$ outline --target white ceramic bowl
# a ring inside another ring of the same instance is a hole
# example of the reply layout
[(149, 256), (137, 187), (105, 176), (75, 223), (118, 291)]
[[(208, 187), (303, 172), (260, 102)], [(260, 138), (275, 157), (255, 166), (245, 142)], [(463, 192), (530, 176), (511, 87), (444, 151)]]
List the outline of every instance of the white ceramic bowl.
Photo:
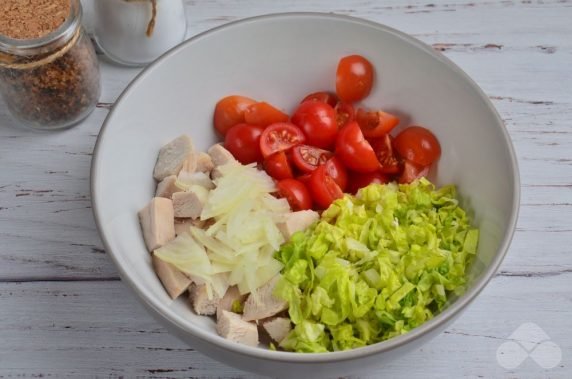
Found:
[[(171, 51), (141, 73), (125, 91), (107, 118), (97, 141), (92, 166), (92, 195), (95, 218), (107, 251), (115, 262), (122, 277), (154, 316), (174, 334), (195, 348), (222, 362), (243, 369), (274, 376), (343, 375), (380, 365), (405, 351), (416, 348), (445, 329), (479, 293), (497, 270), (507, 250), (515, 228), (519, 205), (519, 173), (511, 141), (502, 121), (486, 96), (470, 78), (444, 56), (413, 38), (390, 28), (364, 20), (326, 14), (278, 14), (247, 19), (220, 27), (199, 35)], [(307, 93), (324, 89), (333, 90), (337, 62), (342, 56), (355, 53), (365, 55), (373, 64), (378, 76), (373, 90), (364, 105), (396, 111), (409, 123), (421, 124), (431, 129), (438, 137), (442, 146), (442, 156), (434, 176), (438, 184), (455, 183), (467, 206), (474, 211), (474, 221), (481, 231), (478, 259), (471, 268), (471, 288), (446, 310), (422, 326), (404, 335), (385, 342), (349, 351), (319, 354), (302, 354), (272, 351), (235, 344), (217, 336), (212, 319), (194, 315), (184, 300), (171, 301), (153, 272), (138, 224), (137, 213), (153, 196), (155, 186), (152, 172), (159, 147), (183, 133), (191, 135), (199, 149), (205, 149), (216, 141), (212, 126), (212, 111), (217, 100), (228, 94), (241, 94), (271, 102), (291, 112), (301, 98)]]

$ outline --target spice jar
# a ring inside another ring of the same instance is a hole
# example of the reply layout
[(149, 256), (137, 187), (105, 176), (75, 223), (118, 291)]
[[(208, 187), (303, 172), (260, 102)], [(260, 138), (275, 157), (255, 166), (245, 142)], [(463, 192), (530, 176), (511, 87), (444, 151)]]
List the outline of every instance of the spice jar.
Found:
[(130, 66), (142, 66), (150, 63), (168, 50), (180, 43), (185, 39), (187, 27), (184, 5), (182, 0), (96, 0), (94, 4), (94, 15), (95, 39), (101, 50), (112, 60), (118, 63)]
[(100, 94), (100, 78), (98, 61), (92, 44), (81, 26), (82, 10), (80, 0), (29, 0), (25, 2), (17, 0), (1, 0), (0, 9), (0, 50), (0, 92), (12, 114), (23, 123), (37, 129), (60, 129), (72, 126), (83, 119), (94, 109)]

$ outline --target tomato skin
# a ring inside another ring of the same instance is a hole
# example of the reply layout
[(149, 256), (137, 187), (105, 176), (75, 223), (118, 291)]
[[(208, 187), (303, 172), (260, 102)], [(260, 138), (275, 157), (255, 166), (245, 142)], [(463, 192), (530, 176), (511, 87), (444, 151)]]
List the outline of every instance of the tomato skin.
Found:
[(244, 116), (246, 123), (259, 126), (265, 127), (272, 124), (280, 122), (288, 122), (289, 116), (280, 110), (276, 108), (270, 104), (266, 102), (257, 102), (247, 107), (244, 113)]
[(355, 102), (363, 99), (368, 96), (373, 85), (374, 75), (374, 69), (371, 63), (365, 57), (358, 55), (351, 55), (342, 58), (339, 62), (336, 75), (336, 93), (341, 100), (347, 102)]
[(340, 160), (334, 156), (327, 161), (324, 165), (326, 170), (326, 174), (330, 176), (336, 183), (342, 191), (346, 190), (348, 183), (348, 175), (347, 170)]
[(310, 185), (311, 174), (304, 174), (302, 175), (297, 177), (296, 179), (303, 183), (308, 189)]
[(247, 164), (255, 162), (262, 162), (263, 158), (260, 149), (260, 138), (264, 129), (262, 127), (246, 124), (236, 124), (227, 131), (225, 138), (224, 146), (237, 160), (243, 164)]
[(313, 171), (320, 165), (326, 163), (327, 160), (333, 156), (333, 153), (329, 151), (311, 146), (300, 144), (302, 145), (295, 146), (292, 150), (292, 160), (295, 166), (301, 171), (305, 173), (309, 173)]
[(244, 112), (251, 105), (255, 103), (255, 100), (242, 96), (232, 95), (223, 98), (216, 103), (213, 118), (213, 126), (220, 135), (224, 136), (231, 127), (237, 124), (245, 122)]
[(358, 193), (358, 190), (367, 186), (372, 183), (385, 184), (390, 182), (390, 177), (380, 172), (374, 172), (365, 174), (352, 172), (348, 173), (348, 192), (354, 194)]
[(397, 157), (395, 153), (393, 147), (393, 142), (392, 138), (389, 134), (385, 134), (383, 137), (371, 140), (370, 139), (370, 143), (376, 155), (381, 167), (380, 170), (382, 173), (389, 174), (397, 174), (401, 172), (402, 168), (402, 163), (398, 156)]
[(304, 143), (305, 137), (302, 131), (295, 125), (288, 123), (276, 123), (265, 128), (260, 139), (260, 149), (264, 158), (265, 158), (279, 151), (287, 150), (299, 144)]
[(308, 144), (319, 148), (326, 149), (332, 146), (335, 141), (338, 130), (335, 111), (331, 106), (323, 102), (313, 101), (308, 101), (301, 104), (292, 117), (292, 123), (300, 127), (306, 137)]
[(268, 175), (278, 180), (293, 178), (293, 174), (292, 169), (287, 157), (286, 153), (282, 150), (267, 157), (263, 162), (263, 166)]
[(300, 103), (303, 103), (309, 101), (315, 101), (322, 102), (326, 103), (332, 107), (335, 107), (338, 102), (338, 100), (337, 96), (333, 93), (325, 91), (320, 91), (322, 92), (318, 92), (312, 93), (306, 96)]
[(329, 176), (326, 171), (326, 167), (322, 165), (311, 174), (309, 188), (311, 194), (315, 204), (321, 209), (325, 209), (329, 207), (332, 202), (343, 197), (343, 192), (331, 176)]
[(337, 124), (339, 129), (340, 129), (349, 123), (355, 120), (355, 110), (352, 104), (344, 102), (338, 102), (335, 107), (336, 119)]
[(408, 160), (404, 160), (404, 166), (403, 171), (398, 180), (399, 184), (408, 184), (421, 177), (427, 176), (429, 172), (430, 166), (419, 166)]
[(286, 179), (280, 180), (277, 184), (278, 192), (280, 196), (287, 199), (289, 204), (293, 211), (307, 210), (312, 208), (312, 198), (309, 191), (303, 183), (295, 179)]
[(360, 128), (356, 121), (351, 123), (342, 128), (338, 134), (336, 142), (336, 155), (347, 168), (358, 172), (365, 173), (372, 172), (378, 170), (380, 166), (375, 153), (368, 141), (365, 140)]
[(398, 125), (400, 121), (399, 118), (389, 113), (381, 111), (367, 111), (362, 108), (359, 108), (356, 115), (356, 119), (363, 133), (366, 138), (377, 138), (382, 137), (387, 134)]
[(419, 126), (412, 126), (405, 129), (397, 135), (394, 141), (395, 148), (401, 157), (410, 161), (419, 166), (427, 166), (440, 158), (441, 152), (441, 148), (437, 139), (433, 133), (427, 129)]

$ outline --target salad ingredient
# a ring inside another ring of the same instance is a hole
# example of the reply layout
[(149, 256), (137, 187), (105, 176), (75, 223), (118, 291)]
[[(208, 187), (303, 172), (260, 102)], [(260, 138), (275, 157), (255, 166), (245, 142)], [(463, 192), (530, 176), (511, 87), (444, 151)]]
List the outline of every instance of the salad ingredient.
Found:
[(273, 294), (276, 284), (280, 279), (280, 275), (276, 275), (269, 281), (261, 287), (253, 291), (244, 303), (243, 320), (248, 321), (258, 320), (267, 318), (287, 309), (289, 303), (282, 298), (278, 298)]
[(275, 123), (282, 122), (288, 122), (289, 116), (280, 110), (276, 108), (268, 103), (264, 102), (259, 102), (251, 105), (246, 109), (244, 114), (246, 123), (253, 125), (264, 127), (268, 126)]
[(177, 179), (177, 175), (170, 175), (165, 178), (160, 182), (158, 184), (156, 190), (155, 197), (162, 197), (170, 199), (173, 193), (177, 192), (182, 190), (176, 185)]
[(240, 293), (237, 286), (232, 286), (227, 289), (225, 294), (219, 302), (216, 310), (217, 320), (220, 318), (222, 311), (229, 311), (229, 312), (233, 311), (233, 304), (237, 303), (242, 304), (244, 300), (245, 296)]
[(272, 340), (279, 343), (288, 335), (292, 328), (291, 326), (291, 322), (288, 318), (284, 317), (276, 317), (262, 323), (262, 327), (267, 333)]
[(283, 151), (279, 151), (271, 155), (266, 158), (263, 165), (267, 173), (272, 177), (277, 180), (292, 178), (294, 176), (287, 157), (286, 153)]
[(298, 127), (292, 124), (284, 122), (285, 123), (275, 123), (266, 128), (262, 134), (260, 141), (260, 147), (262, 154), (265, 158), (277, 152), (287, 150), (299, 144), (304, 143), (305, 139), (304, 135)]
[(206, 224), (206, 221), (203, 221), (199, 219), (181, 218), (175, 218), (175, 232), (176, 236), (178, 236), (184, 233), (188, 233), (191, 227), (193, 226), (199, 228), (204, 228)]
[(167, 243), (175, 237), (174, 222), (174, 212), (171, 199), (156, 197), (151, 200), (149, 204), (141, 210), (138, 214), (143, 234), (144, 239), (147, 249), (151, 252)]
[(219, 294), (216, 292), (209, 294), (209, 287), (204, 284), (193, 283), (189, 288), (189, 301), (192, 307), (196, 314), (201, 315), (215, 315), (220, 299)]
[(211, 157), (208, 153), (204, 152), (199, 152), (196, 156), (196, 171), (199, 172), (206, 173), (210, 173), (213, 168), (214, 168), (214, 164)]
[(199, 185), (191, 185), (186, 191), (173, 193), (172, 198), (172, 203), (175, 217), (196, 219), (199, 218), (208, 198), (209, 190)]
[(285, 349), (302, 352), (318, 352), (342, 350), (368, 345), (405, 333), (427, 321), (446, 307), (450, 298), (463, 292), (467, 281), (466, 270), (477, 250), (479, 231), (471, 227), (468, 216), (458, 204), (455, 186), (446, 186), (436, 190), (430, 182), (423, 178), (408, 185), (374, 184), (360, 190), (355, 198), (348, 195), (337, 201), (323, 213), (322, 218), (317, 224), (303, 232), (297, 233), (275, 255), (284, 265), (283, 276), (276, 286), (275, 295), (289, 302), (289, 315), (295, 327), (279, 345)]
[(208, 149), (208, 154), (211, 158), (213, 166), (216, 167), (225, 165), (228, 163), (236, 162), (236, 160), (232, 154), (220, 144), (215, 144)]
[(231, 127), (237, 124), (245, 122), (245, 110), (251, 105), (256, 103), (256, 101), (247, 97), (234, 95), (230, 95), (222, 99), (216, 104), (213, 119), (214, 128), (220, 135), (224, 136)]
[(152, 257), (152, 263), (154, 270), (171, 298), (175, 299), (182, 295), (185, 291), (186, 292), (192, 281), (185, 275), (178, 270), (172, 265), (159, 259), (154, 254)]
[(356, 115), (356, 119), (363, 133), (366, 138), (376, 138), (383, 137), (392, 131), (400, 122), (399, 118), (389, 113), (380, 110), (376, 111), (367, 111), (362, 108), (359, 108)]
[(182, 170), (179, 174), (176, 180), (175, 185), (179, 190), (188, 191), (195, 186), (199, 186), (209, 190), (213, 189), (215, 186), (213, 182), (210, 178), (209, 174), (202, 172), (198, 171), (190, 173)]
[(263, 158), (260, 149), (260, 139), (264, 128), (262, 127), (244, 123), (235, 125), (228, 130), (225, 139), (224, 147), (241, 163), (246, 164), (257, 162), (262, 162)]
[(380, 165), (377, 159), (374, 151), (368, 141), (365, 139), (357, 122), (352, 122), (341, 129), (337, 136), (336, 145), (336, 154), (346, 167), (357, 172), (366, 173), (375, 171), (379, 169)]
[(279, 223), (278, 226), (280, 230), (284, 236), (286, 240), (289, 240), (292, 235), (296, 232), (304, 230), (310, 226), (319, 219), (319, 214), (312, 210), (303, 210), (285, 214), (283, 222)]
[(220, 317), (218, 319), (216, 327), (217, 333), (221, 336), (232, 341), (253, 347), (258, 345), (258, 329), (256, 324), (245, 321), (240, 315), (224, 310), (223, 310)]
[(326, 174), (333, 179), (343, 192), (345, 191), (348, 182), (348, 178), (347, 171), (345, 167), (338, 158), (334, 156), (327, 161), (324, 165)]
[(428, 175), (429, 170), (429, 166), (419, 166), (409, 160), (405, 160), (403, 166), (403, 171), (397, 181), (402, 184), (406, 183), (410, 183), (417, 179)]
[(420, 166), (427, 166), (431, 164), (439, 158), (441, 154), (441, 150), (439, 142), (432, 132), (425, 128), (418, 126), (412, 126), (405, 129), (397, 135), (394, 141), (395, 148), (402, 158), (406, 159)]
[(303, 172), (308, 173), (312, 172), (320, 165), (326, 163), (327, 160), (333, 156), (332, 152), (312, 146), (303, 144), (297, 146), (292, 149), (292, 160), (294, 164), (297, 168)]
[(385, 184), (390, 182), (390, 177), (387, 175), (380, 172), (375, 172), (363, 174), (361, 173), (350, 172), (348, 175), (348, 182), (349, 184), (347, 192), (355, 195), (359, 189), (366, 187), (372, 183), (381, 184)]
[(368, 96), (372, 89), (374, 77), (374, 70), (372, 65), (365, 57), (358, 55), (351, 55), (342, 58), (338, 64), (336, 75), (336, 94), (343, 102), (354, 102), (359, 101)]
[(301, 182), (295, 179), (284, 179), (277, 182), (277, 186), (279, 197), (286, 198), (293, 211), (307, 210), (312, 208), (312, 199), (310, 194), (308, 190), (305, 185)]
[(338, 130), (335, 111), (331, 106), (326, 103), (318, 101), (307, 101), (300, 104), (292, 117), (292, 123), (298, 126), (304, 133), (308, 144), (316, 147), (325, 149), (331, 147), (335, 141), (336, 135)]
[(320, 209), (324, 209), (330, 206), (333, 201), (339, 198), (343, 197), (343, 192), (334, 179), (328, 175), (325, 166), (320, 166), (311, 174), (309, 188), (315, 203)]
[(336, 116), (336, 122), (339, 129), (343, 127), (349, 123), (355, 120), (355, 110), (353, 106), (349, 103), (345, 102), (338, 102), (334, 109)]
[(400, 160), (394, 151), (392, 143), (392, 138), (388, 133), (384, 136), (376, 139), (370, 140), (370, 143), (373, 149), (380, 164), (380, 171), (385, 174), (399, 174), (402, 169), (402, 165)]
[(161, 148), (154, 169), (154, 177), (157, 181), (161, 181), (168, 176), (173, 175), (177, 175), (182, 168), (184, 163), (188, 160), (191, 164), (196, 161), (195, 154), (191, 138), (185, 135), (182, 135)]
[(331, 107), (335, 107), (338, 102), (338, 100), (337, 96), (333, 93), (326, 91), (320, 91), (322, 92), (318, 92), (312, 93), (306, 96), (301, 102), (302, 103), (309, 101), (316, 101), (325, 103), (331, 106)]

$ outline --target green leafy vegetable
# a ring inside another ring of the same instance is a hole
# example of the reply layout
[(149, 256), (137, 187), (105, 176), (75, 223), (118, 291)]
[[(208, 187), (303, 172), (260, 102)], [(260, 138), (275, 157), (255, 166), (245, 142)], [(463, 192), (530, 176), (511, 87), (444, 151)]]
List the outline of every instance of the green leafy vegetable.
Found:
[(283, 245), (275, 256), (284, 266), (282, 277), (273, 293), (289, 302), (289, 316), (296, 326), (280, 344), (283, 349), (300, 352), (318, 352), (344, 350), (372, 344), (405, 333), (427, 321), (444, 308), (452, 294), (459, 295), (464, 291), (466, 282), (466, 269), (477, 250), (479, 231), (471, 227), (465, 211), (459, 206), (454, 185), (437, 189), (425, 178), (408, 185), (389, 184), (385, 185), (373, 184), (361, 190), (356, 197), (347, 195), (333, 203), (323, 214), (320, 221), (305, 231), (294, 234), (289, 242)]

